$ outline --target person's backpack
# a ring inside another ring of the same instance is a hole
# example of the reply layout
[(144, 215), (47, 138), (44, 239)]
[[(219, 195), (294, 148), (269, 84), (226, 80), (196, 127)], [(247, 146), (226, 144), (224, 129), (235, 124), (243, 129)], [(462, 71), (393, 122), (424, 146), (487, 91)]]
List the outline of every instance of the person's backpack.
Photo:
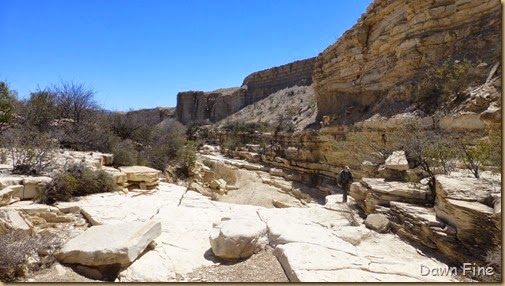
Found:
[(337, 178), (337, 184), (340, 186), (342, 186), (348, 183), (349, 181), (349, 176), (346, 174), (345, 173), (343, 169), (339, 174)]

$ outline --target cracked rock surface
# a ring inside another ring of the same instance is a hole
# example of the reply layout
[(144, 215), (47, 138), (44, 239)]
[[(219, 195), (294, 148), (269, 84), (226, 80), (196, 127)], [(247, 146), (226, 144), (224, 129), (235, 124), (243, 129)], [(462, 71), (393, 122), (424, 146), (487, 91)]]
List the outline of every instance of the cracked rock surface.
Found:
[[(152, 250), (145, 252), (127, 268), (121, 271), (116, 280), (123, 282), (212, 281), (253, 282), (261, 278), (263, 282), (282, 281), (320, 282), (325, 281), (451, 281), (450, 277), (422, 276), (419, 269), (423, 265), (432, 268), (447, 266), (441, 262), (423, 255), (393, 234), (378, 234), (367, 229), (360, 218), (350, 219), (350, 205), (339, 203), (340, 198), (328, 199), (328, 206), (310, 203), (305, 208), (288, 208), (278, 209), (213, 201), (200, 194), (172, 184), (160, 183), (159, 187), (151, 191), (132, 191), (127, 194), (119, 193), (97, 194), (82, 198), (78, 201), (58, 204), (61, 209), (78, 205), (86, 218), (94, 224), (114, 224), (155, 220), (161, 222), (161, 235), (154, 240), (156, 244)], [(248, 259), (229, 262), (217, 258), (210, 247), (209, 232), (223, 221), (232, 229), (234, 221), (247, 232), (249, 226), (265, 225), (268, 245)], [(244, 270), (245, 264), (249, 274), (241, 275), (234, 272)], [(271, 275), (264, 272), (273, 269)]]

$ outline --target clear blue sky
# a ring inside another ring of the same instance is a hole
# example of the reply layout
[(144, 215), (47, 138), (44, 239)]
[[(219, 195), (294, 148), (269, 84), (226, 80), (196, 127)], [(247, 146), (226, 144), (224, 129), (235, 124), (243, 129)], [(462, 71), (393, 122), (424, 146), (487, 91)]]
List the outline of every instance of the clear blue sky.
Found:
[(95, 99), (103, 107), (110, 110), (124, 110), (146, 108), (159, 106), (172, 107), (176, 105), (176, 95), (179, 91), (194, 90), (208, 91), (220, 88), (239, 86), (247, 75), (253, 72), (298, 60), (316, 56), (336, 40), (356, 22), (372, 1), (364, 0), (172, 0), (0, 0), (0, 80), (6, 81), (12, 89), (16, 90), (21, 98), (26, 98), (31, 91), (64, 81), (72, 81), (84, 84), (97, 92)]

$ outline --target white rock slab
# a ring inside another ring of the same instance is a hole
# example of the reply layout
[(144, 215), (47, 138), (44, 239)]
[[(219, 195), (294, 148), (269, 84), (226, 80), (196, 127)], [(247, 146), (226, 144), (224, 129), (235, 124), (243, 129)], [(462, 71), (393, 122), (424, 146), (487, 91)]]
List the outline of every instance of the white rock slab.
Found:
[(126, 167), (119, 167), (119, 171), (126, 173), (127, 179), (128, 181), (135, 182), (154, 182), (158, 180), (161, 174), (161, 171), (151, 168), (143, 166), (128, 166)]
[(154, 250), (149, 251), (136, 260), (135, 262), (119, 274), (117, 281), (122, 282), (164, 282), (175, 281), (176, 275), (173, 263), (163, 252), (163, 249), (157, 246)]
[(145, 249), (149, 243), (161, 234), (161, 223), (157, 221), (151, 221), (144, 223), (127, 223), (112, 225), (93, 226), (88, 229), (82, 234), (68, 241), (56, 255), (56, 258), (63, 263), (72, 263), (93, 266), (119, 264), (126, 266), (133, 262)]

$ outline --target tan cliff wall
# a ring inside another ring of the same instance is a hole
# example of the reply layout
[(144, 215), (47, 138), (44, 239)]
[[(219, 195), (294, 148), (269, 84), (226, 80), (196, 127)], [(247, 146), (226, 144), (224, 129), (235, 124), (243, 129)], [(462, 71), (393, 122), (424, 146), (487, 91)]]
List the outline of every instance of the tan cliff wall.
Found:
[(177, 96), (177, 119), (185, 124), (194, 121), (210, 120), (212, 122), (218, 121), (236, 112), (246, 106), (256, 102), (280, 90), (297, 85), (300, 86), (307, 86), (312, 84), (312, 76), (315, 58), (310, 59), (302, 60), (276, 67), (253, 73), (245, 78), (241, 88), (234, 88), (222, 89), (211, 92), (193, 91), (180, 92)]
[(170, 108), (156, 107), (156, 108), (136, 110), (134, 111), (130, 111), (125, 114), (131, 118), (141, 118), (142, 122), (151, 125), (155, 125), (161, 122), (166, 119), (171, 118), (175, 118), (175, 108)]
[(251, 74), (244, 79), (243, 83), (247, 88), (246, 105), (248, 105), (258, 101), (279, 90), (297, 85), (300, 86), (307, 86), (312, 84), (312, 75), (316, 58), (316, 57), (298, 61), (284, 65), (256, 72)]
[(178, 120), (184, 124), (194, 121), (198, 121), (209, 120), (214, 122), (222, 119), (236, 112), (244, 107), (246, 91), (244, 88), (231, 88), (229, 89), (224, 89), (211, 92), (193, 91), (180, 92), (177, 96), (177, 100), (176, 115)]
[(406, 89), (425, 73), (429, 67), (437, 64), (451, 56), (456, 59), (468, 58), (472, 60), (486, 62), (489, 68), (496, 62), (501, 60), (501, 3), (497, 0), (472, 1), (466, 0), (410, 1), (406, 0), (376, 0), (358, 22), (335, 43), (329, 47), (317, 57), (313, 79), (318, 107), (318, 118), (327, 115), (337, 114), (341, 115), (352, 106), (363, 113), (370, 111), (379, 112), (395, 100), (410, 100)]

